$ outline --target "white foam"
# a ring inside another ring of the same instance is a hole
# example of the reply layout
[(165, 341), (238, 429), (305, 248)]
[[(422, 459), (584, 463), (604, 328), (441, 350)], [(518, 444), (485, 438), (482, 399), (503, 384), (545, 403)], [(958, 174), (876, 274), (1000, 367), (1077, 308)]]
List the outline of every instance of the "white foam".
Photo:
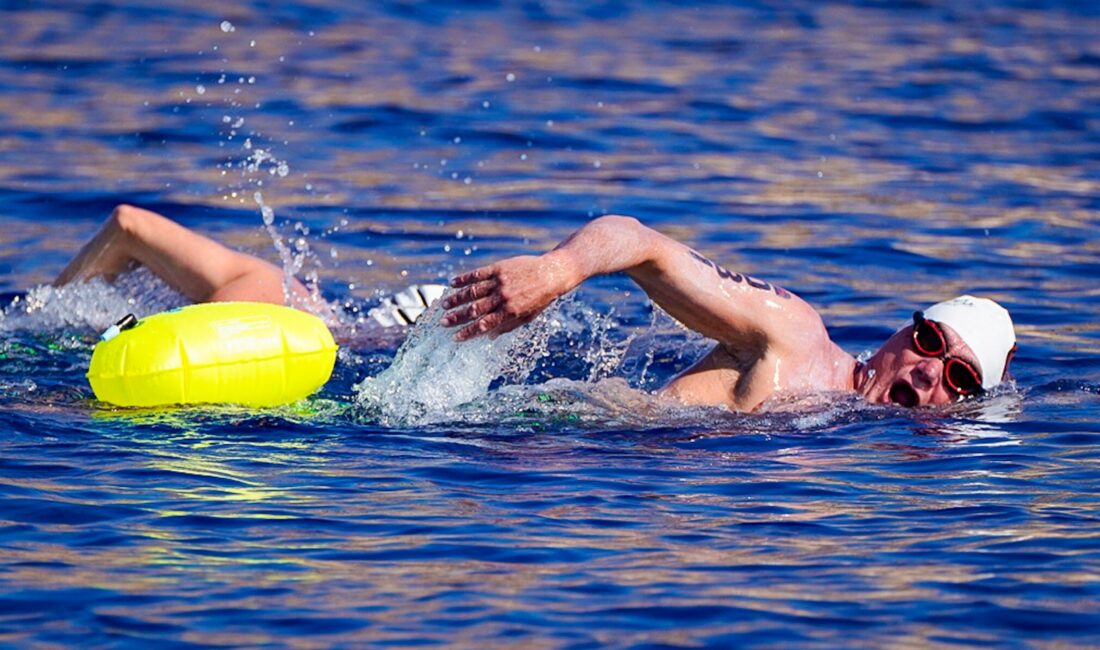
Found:
[[(654, 346), (664, 354), (692, 353), (700, 348), (681, 328), (646, 327), (637, 337), (623, 334), (621, 326), (612, 314), (598, 312), (569, 296), (559, 301), (529, 325), (494, 339), (483, 337), (460, 343), (453, 341), (454, 330), (438, 325), (442, 312), (438, 302), (419, 319), (387, 369), (357, 385), (357, 406), (364, 420), (389, 426), (446, 423), (482, 424), (507, 423), (523, 428), (528, 423), (553, 422), (560, 426), (601, 427), (649, 427), (678, 423), (706, 421), (729, 414), (722, 409), (685, 407), (646, 392), (618, 374), (628, 356), (647, 355), (647, 359), (631, 359), (631, 367), (646, 372)], [(536, 370), (546, 363), (553, 369), (567, 367), (576, 379), (554, 378), (540, 384), (525, 384)], [(666, 324), (672, 320), (657, 315), (655, 322)]]
[(550, 336), (561, 329), (561, 321), (554, 316), (557, 310), (551, 309), (526, 326), (495, 338), (481, 337), (460, 343), (452, 339), (456, 330), (442, 327), (439, 322), (443, 312), (440, 302), (436, 303), (420, 317), (389, 367), (377, 376), (366, 379), (356, 386), (358, 406), (365, 410), (368, 416), (384, 424), (418, 424), (459, 419), (456, 409), (487, 394), (493, 381), (502, 376), (513, 383), (523, 381), (546, 351)]
[(100, 278), (58, 287), (43, 285), (32, 289), (0, 311), (0, 334), (21, 331), (34, 331), (85, 330), (96, 335), (126, 314), (131, 313), (140, 318), (147, 315), (186, 304), (187, 300), (143, 267), (118, 277), (114, 283), (108, 283)]

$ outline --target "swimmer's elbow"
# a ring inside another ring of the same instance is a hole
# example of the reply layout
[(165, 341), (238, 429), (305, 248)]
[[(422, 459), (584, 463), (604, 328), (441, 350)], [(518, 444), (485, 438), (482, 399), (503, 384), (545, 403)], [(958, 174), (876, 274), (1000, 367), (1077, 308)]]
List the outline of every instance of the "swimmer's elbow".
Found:
[(606, 249), (623, 249), (623, 254), (629, 257), (632, 266), (659, 262), (668, 251), (668, 244), (671, 240), (657, 231), (645, 225), (635, 217), (620, 215), (605, 215), (590, 223), (607, 235), (602, 240), (607, 242)]
[(603, 224), (635, 224), (640, 225), (640, 221), (636, 218), (628, 215), (610, 214), (607, 215), (603, 215), (593, 220), (592, 223)]
[(131, 238), (139, 238), (146, 218), (149, 213), (137, 207), (126, 204), (120, 204), (113, 210), (110, 218), (115, 228), (124, 235)]
[(635, 217), (622, 215), (604, 215), (593, 220), (589, 225), (593, 226), (611, 229), (620, 232), (628, 232), (650, 230)]

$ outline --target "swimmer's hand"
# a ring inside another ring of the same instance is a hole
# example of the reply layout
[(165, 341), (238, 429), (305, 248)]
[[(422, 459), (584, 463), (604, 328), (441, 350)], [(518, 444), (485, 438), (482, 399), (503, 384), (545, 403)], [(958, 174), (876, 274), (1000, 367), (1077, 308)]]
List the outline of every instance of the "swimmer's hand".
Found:
[(556, 299), (579, 284), (568, 270), (560, 250), (555, 250), (541, 256), (520, 256), (507, 259), (455, 277), (450, 285), (458, 290), (443, 299), (443, 306), (446, 311), (440, 322), (447, 327), (464, 326), (454, 334), (454, 340), (463, 341), (485, 334), (495, 336), (506, 333), (531, 321)]

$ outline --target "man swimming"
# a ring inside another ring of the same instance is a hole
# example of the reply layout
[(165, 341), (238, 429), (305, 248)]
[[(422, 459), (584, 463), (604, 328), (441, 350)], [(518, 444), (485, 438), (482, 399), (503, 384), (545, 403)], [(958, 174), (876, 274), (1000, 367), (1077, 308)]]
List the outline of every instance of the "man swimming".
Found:
[[(506, 333), (530, 321), (560, 297), (594, 276), (625, 271), (656, 303), (684, 325), (717, 342), (713, 350), (666, 386), (660, 392), (691, 405), (723, 405), (735, 411), (753, 411), (772, 397), (820, 391), (857, 391), (872, 403), (890, 403), (910, 407), (947, 404), (979, 395), (1004, 381), (1016, 343), (1010, 314), (992, 300), (963, 296), (914, 313), (914, 323), (899, 330), (863, 364), (832, 342), (820, 316), (809, 304), (787, 290), (719, 266), (702, 255), (626, 216), (605, 216), (590, 222), (543, 256), (515, 256), (458, 276), (452, 282), (454, 291), (444, 298), (442, 324), (456, 329), (456, 340)], [(253, 256), (230, 249), (150, 211), (121, 205), (60, 275), (55, 285), (103, 276), (109, 279), (137, 264), (143, 265), (195, 302), (242, 300), (285, 303), (283, 270)], [(295, 297), (308, 299), (309, 292), (295, 280), (290, 291)]]
[(451, 284), (457, 290), (444, 298), (443, 325), (457, 328), (457, 340), (503, 333), (529, 322), (548, 305), (590, 277), (624, 271), (661, 307), (682, 324), (717, 342), (712, 351), (660, 391), (687, 404), (724, 405), (735, 411), (752, 411), (774, 396), (832, 390), (855, 391), (874, 403), (891, 403), (909, 407), (947, 404), (981, 394), (1004, 381), (1016, 341), (1010, 314), (992, 300), (963, 296), (914, 314), (914, 322), (898, 331), (863, 364), (832, 342), (819, 314), (809, 304), (787, 290), (743, 274), (731, 272), (689, 248), (627, 217), (607, 216), (593, 220), (545, 255), (513, 257), (458, 276)]

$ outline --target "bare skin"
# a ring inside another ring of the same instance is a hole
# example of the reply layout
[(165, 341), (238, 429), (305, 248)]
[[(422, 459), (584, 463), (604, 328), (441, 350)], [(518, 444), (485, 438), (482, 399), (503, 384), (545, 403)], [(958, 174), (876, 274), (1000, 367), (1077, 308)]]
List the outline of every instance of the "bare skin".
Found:
[[(513, 257), (458, 276), (451, 282), (456, 291), (444, 299), (443, 325), (458, 328), (454, 337), (460, 341), (483, 335), (499, 335), (529, 322), (554, 301), (590, 277), (624, 271), (660, 306), (684, 325), (717, 342), (709, 354), (662, 389), (662, 393), (688, 404), (723, 405), (735, 411), (753, 411), (773, 396), (831, 390), (860, 392), (871, 402), (917, 406), (952, 403), (956, 398), (943, 383), (943, 360), (919, 356), (909, 343), (912, 327), (902, 328), (864, 365), (833, 343), (819, 315), (809, 304), (789, 292), (752, 277), (728, 271), (684, 245), (646, 227), (631, 217), (610, 216), (591, 221), (546, 255)], [(980, 369), (973, 354), (950, 328), (944, 327), (952, 354), (972, 361)]]
[[(120, 205), (115, 209), (96, 235), (86, 244), (55, 280), (55, 285), (86, 281), (97, 276), (112, 280), (119, 274), (138, 265), (145, 266), (193, 302), (249, 301), (285, 304), (282, 269), (254, 256), (232, 250), (209, 238), (188, 229), (154, 212), (127, 205)], [(297, 295), (308, 297), (308, 290), (295, 280), (293, 290)]]

